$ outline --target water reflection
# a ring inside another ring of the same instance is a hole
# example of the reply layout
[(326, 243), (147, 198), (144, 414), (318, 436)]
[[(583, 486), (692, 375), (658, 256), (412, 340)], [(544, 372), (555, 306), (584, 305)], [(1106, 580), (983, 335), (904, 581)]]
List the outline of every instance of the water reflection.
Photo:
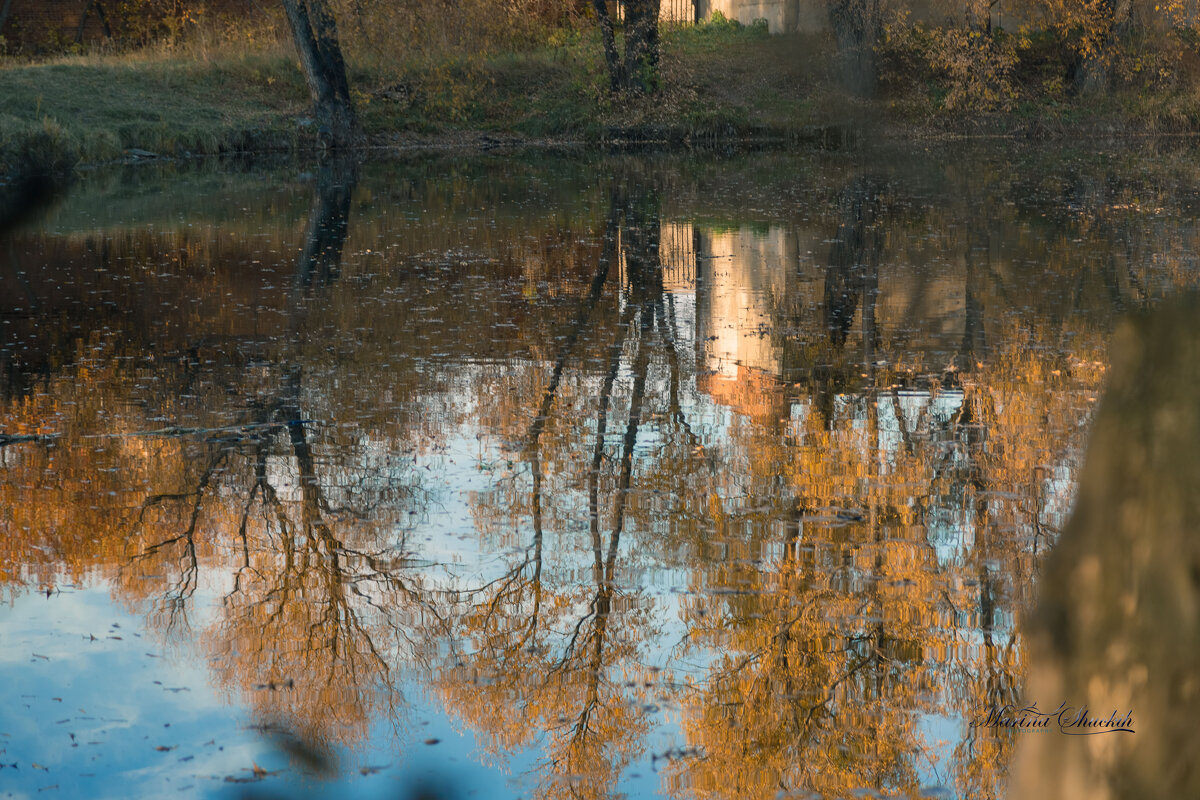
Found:
[[(982, 154), (967, 173), (914, 156), (882, 158), (869, 172), (833, 159), (760, 155), (752, 164), (647, 160), (426, 162), (376, 165), (324, 164), (304, 183), (269, 174), (176, 176), (175, 187), (200, 196), (155, 208), (136, 187), (84, 186), (39, 225), (8, 233), (1, 353), (5, 366), (0, 448), (0, 578), (12, 593), (98, 581), (145, 617), (147, 631), (178, 650), (207, 658), (214, 683), (262, 729), (292, 738), (295, 771), (340, 761), (345, 774), (376, 764), (379, 752), (411, 754), (421, 736), (412, 697), (431, 695), (474, 741), (485, 764), (522, 764), (539, 796), (608, 796), (650, 786), (661, 793), (773, 798), (781, 791), (843, 796), (865, 787), (908, 795), (938, 786), (967, 797), (999, 795), (1013, 743), (1010, 733), (968, 727), (974, 709), (1015, 700), (1024, 670), (1018, 618), (1031, 596), (1041, 556), (1063, 525), (1115, 315), (1192, 282), (1187, 196), (1164, 177), (1132, 180), (1090, 163), (1044, 171), (1037, 186), (1002, 154)], [(242, 220), (217, 199), (257, 210)]]
[[(543, 736), (540, 796), (608, 797), (620, 774), (641, 752), (652, 722), (645, 712), (648, 680), (630, 681), (658, 624), (648, 612), (652, 602), (629, 580), (630, 543), (621, 541), (631, 514), (635, 457), (642, 425), (653, 413), (652, 360), (666, 366), (667, 413), (686, 430), (679, 399), (681, 372), (675, 341), (673, 309), (667, 305), (659, 254), (661, 229), (658, 188), (626, 174), (613, 178), (596, 272), (573, 320), (556, 338), (559, 343), (549, 381), (535, 405), (520, 401), (518, 408), (536, 409), (521, 455), (528, 466), (529, 513), (532, 519), (531, 542), (506, 573), (480, 589), (463, 593), (462, 626), (456, 637), (467, 649), (453, 669), (436, 678), (451, 708), (488, 737), (488, 746), (497, 754), (527, 743), (534, 734)], [(566, 553), (551, 551), (553, 561), (577, 564), (568, 581), (543, 582), (546, 506), (574, 513), (570, 525), (588, 533)], [(525, 504), (521, 487), (486, 500), (482, 510), (486, 516), (510, 515)], [(560, 465), (572, 471), (577, 487), (563, 487)], [(587, 494), (577, 509), (570, 508), (576, 491)], [(617, 290), (601, 305), (610, 277)], [(601, 381), (595, 398), (586, 384)], [(524, 413), (508, 422), (519, 426)], [(574, 367), (574, 380), (563, 380)]]

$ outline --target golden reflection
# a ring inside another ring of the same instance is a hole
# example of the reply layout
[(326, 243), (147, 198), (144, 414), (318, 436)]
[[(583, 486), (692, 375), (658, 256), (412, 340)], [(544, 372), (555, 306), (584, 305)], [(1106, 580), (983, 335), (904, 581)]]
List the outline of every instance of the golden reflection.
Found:
[[(608, 797), (622, 771), (641, 753), (650, 724), (645, 714), (647, 672), (638, 666), (643, 649), (657, 628), (650, 607), (620, 579), (630, 560), (626, 540), (635, 448), (644, 421), (652, 356), (673, 346), (665, 309), (661, 265), (656, 261), (661, 235), (655, 190), (635, 183), (614, 183), (601, 249), (589, 290), (569, 324), (554, 338), (560, 343), (533, 415), (519, 404), (509, 426), (528, 424), (521, 455), (528, 466), (532, 528), (523, 558), (502, 576), (477, 589), (464, 592), (457, 639), (465, 646), (454, 666), (435, 678), (451, 711), (485, 735), (487, 750), (497, 758), (540, 737), (544, 743), (538, 794), (550, 797)], [(545, 506), (556, 507), (556, 482), (544, 487), (542, 479), (558, 477), (550, 465), (562, 465), (585, 485), (588, 559), (572, 559), (577, 553), (547, 552)], [(604, 367), (596, 407), (587, 411), (588, 425), (563, 425), (554, 410), (592, 405), (576, 383), (564, 380), (571, 359), (586, 360), (591, 352)], [(609, 276), (622, 288), (624, 308), (599, 306)], [(610, 338), (585, 337), (589, 330), (607, 333), (610, 327), (591, 320), (608, 310), (620, 317)], [(608, 449), (610, 410), (621, 420), (617, 450)], [(623, 365), (629, 369), (629, 392), (613, 410)], [(590, 432), (590, 454), (562, 452)], [(574, 581), (561, 583), (562, 562), (578, 561)], [(480, 510), (482, 520), (505, 509), (510, 497), (501, 495), (499, 505)]]
[[(295, 733), (323, 752), (364, 743), (381, 719), (404, 732), (404, 674), (424, 682), (497, 765), (524, 747), (540, 747), (539, 795), (607, 798), (630, 765), (650, 759), (672, 795), (768, 798), (793, 789), (840, 797), (867, 786), (906, 795), (940, 782), (969, 797), (998, 796), (1013, 746), (1011, 735), (967, 725), (977, 710), (1018, 697), (1025, 659), (1017, 620), (1029, 602), (1041, 558), (1064, 524), (1091, 407), (1104, 380), (1107, 329), (1121, 308), (1141, 306), (1190, 278), (1180, 263), (1195, 234), (1129, 208), (1125, 190), (1080, 183), (1069, 212), (1054, 218), (1002, 201), (947, 166), (944, 204), (918, 204), (900, 176), (844, 176), (819, 205), (768, 225), (700, 221), (701, 212), (663, 219), (677, 176), (632, 162), (598, 184), (589, 172), (560, 189), (524, 186), (536, 200), (516, 209), (499, 179), (404, 173), (363, 183), (349, 165), (327, 164), (316, 177), (307, 214), (288, 192), (262, 232), (217, 226), (185, 232), (96, 232), (32, 237), (11, 252), (52, 254), (62, 277), (86, 263), (86, 281), (22, 288), (43, 310), (19, 317), (9, 340), (32, 343), (6, 372), (0, 420), (0, 582), (14, 590), (103, 579), (163, 637), (205, 655), (221, 688), (266, 726)], [(470, 493), (466, 534), (488, 558), (430, 569), (412, 532), (437, 503), (429, 457), (474, 440), (487, 488)], [(683, 745), (660, 752), (654, 732), (677, 725)], [(48, 319), (64, 321), (58, 339), (34, 333)], [(11, 274), (30, 272), (22, 254)]]

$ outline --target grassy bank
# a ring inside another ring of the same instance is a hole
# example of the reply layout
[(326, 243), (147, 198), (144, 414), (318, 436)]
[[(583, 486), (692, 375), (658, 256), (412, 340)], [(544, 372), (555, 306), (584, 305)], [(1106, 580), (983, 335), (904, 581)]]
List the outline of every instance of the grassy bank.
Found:
[[(541, 48), (483, 58), (426, 59), (412, 64), (383, 63), (378, 58), (350, 64), (350, 79), (364, 126), (374, 145), (460, 140), (473, 133), (595, 142), (628, 136), (631, 131), (670, 138), (744, 136), (805, 126), (818, 117), (809, 88), (814, 80), (809, 59), (797, 56), (812, 51), (814, 44), (796, 37), (769, 37), (763, 29), (711, 26), (667, 31), (660, 93), (644, 98), (613, 99), (608, 91), (597, 37), (580, 34)], [(170, 156), (252, 150), (293, 150), (315, 145), (315, 134), (304, 118), (309, 98), (294, 56), (284, 45), (268, 45), (259, 51), (219, 54), (203, 59), (173, 56), (73, 56), (46, 63), (4, 67), (0, 93), (0, 166), (6, 174), (118, 159), (131, 150)]]
[[(893, 74), (874, 100), (849, 99), (839, 87), (831, 44), (821, 36), (769, 36), (764, 29), (723, 23), (665, 30), (660, 92), (646, 97), (614, 98), (607, 91), (599, 43), (594, 33), (572, 33), (540, 48), (485, 57), (428, 59), (409, 64), (376, 60), (351, 61), (351, 81), (365, 128), (375, 146), (551, 138), (596, 143), (642, 138), (684, 143), (804, 137), (822, 129), (870, 126), (892, 132), (1052, 135), (1070, 132), (1189, 132), (1200, 128), (1200, 101), (1191, 86), (1146, 92), (1122, 90), (1097, 99), (1042, 95), (1017, 99), (1000, 113), (963, 113), (947, 106), (945, 92), (918, 75)], [(70, 169), (73, 165), (139, 157), (300, 150), (317, 145), (316, 136), (305, 116), (307, 93), (295, 59), (287, 47), (279, 43), (200, 57), (175, 54), (64, 57), (42, 64), (4, 64), (0, 81), (0, 173), (9, 176)]]
[(256, 56), (247, 55), (206, 62), (173, 59), (72, 57), (45, 64), (6, 67), (3, 71), (0, 110), (0, 167), (6, 175), (62, 169), (81, 162), (102, 162), (123, 158), (131, 149), (167, 155), (295, 147), (293, 116), (304, 107), (304, 85), (297, 69), (279, 53)]

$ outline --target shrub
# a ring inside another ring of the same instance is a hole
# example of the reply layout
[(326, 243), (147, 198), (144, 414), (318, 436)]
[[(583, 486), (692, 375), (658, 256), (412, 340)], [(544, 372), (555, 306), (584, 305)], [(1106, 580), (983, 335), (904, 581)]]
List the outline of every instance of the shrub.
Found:
[(992, 34), (960, 28), (927, 28), (908, 24), (907, 18), (901, 18), (885, 28), (885, 34), (879, 48), (881, 82), (893, 89), (915, 82), (934, 88), (943, 109), (960, 112), (999, 111), (1011, 109), (1019, 96), (1015, 75), (1022, 51), (1028, 47), (1028, 40), (999, 31)]
[(1019, 59), (1020, 40), (1001, 32), (993, 35), (959, 29), (939, 29), (932, 33), (928, 55), (930, 65), (941, 78), (946, 94), (943, 105), (948, 109), (959, 111), (989, 111), (1010, 109), (1017, 97), (1017, 90), (1013, 80), (1014, 71)]

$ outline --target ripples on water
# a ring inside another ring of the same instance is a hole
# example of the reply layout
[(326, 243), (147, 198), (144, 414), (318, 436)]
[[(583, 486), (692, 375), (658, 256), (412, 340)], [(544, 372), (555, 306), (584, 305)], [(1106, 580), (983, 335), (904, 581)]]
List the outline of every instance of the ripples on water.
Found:
[(739, 159), (521, 157), (322, 166), (311, 173), (172, 169), (90, 174), (56, 205), (0, 242), (0, 575), (10, 604), (0, 615), (0, 676), (11, 697), (0, 717), (0, 783), (19, 792), (116, 797), (285, 791), (380, 796), (675, 796), (758, 798), (882, 794), (985, 797), (1001, 792), (1013, 735), (969, 726), (978, 709), (1017, 701), (1024, 664), (1018, 620), (1032, 598), (1040, 558), (1065, 522), (1114, 319), (1194, 281), (1195, 224), (1184, 156), (1138, 159), (968, 150), (941, 153), (761, 154)]

